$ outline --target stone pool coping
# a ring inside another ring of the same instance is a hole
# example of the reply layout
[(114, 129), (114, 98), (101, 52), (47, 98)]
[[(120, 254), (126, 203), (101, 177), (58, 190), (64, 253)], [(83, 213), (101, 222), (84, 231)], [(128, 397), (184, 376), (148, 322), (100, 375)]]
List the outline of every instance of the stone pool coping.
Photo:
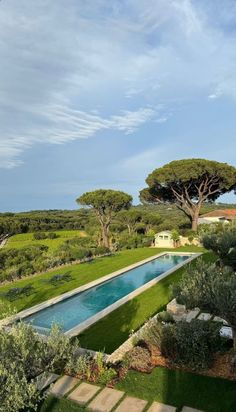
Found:
[[(169, 255), (190, 256), (190, 258), (182, 262), (140, 287), (106, 308), (91, 317), (68, 331), (64, 332), (64, 334), (70, 337), (76, 336), (96, 322), (135, 297), (157, 283), (161, 280), (201, 255), (203, 253), (185, 252), (172, 252), (166, 251), (140, 261), (107, 275), (58, 296), (45, 301), (30, 308), (24, 310), (12, 316), (1, 321), (0, 326), (8, 326), (15, 322), (23, 319), (33, 314), (82, 292), (99, 285), (105, 282), (129, 271), (133, 269), (167, 254)], [(34, 327), (35, 329), (40, 335), (40, 328)], [(41, 329), (42, 332), (49, 329)]]

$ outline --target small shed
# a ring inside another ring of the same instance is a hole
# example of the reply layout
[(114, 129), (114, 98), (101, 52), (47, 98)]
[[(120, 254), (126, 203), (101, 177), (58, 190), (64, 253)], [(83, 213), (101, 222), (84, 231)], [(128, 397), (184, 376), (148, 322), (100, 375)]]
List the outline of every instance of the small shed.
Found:
[(172, 238), (172, 232), (168, 230), (160, 232), (156, 234), (155, 235), (154, 246), (156, 247), (163, 248), (167, 247), (168, 248), (172, 248), (176, 247), (176, 244)]

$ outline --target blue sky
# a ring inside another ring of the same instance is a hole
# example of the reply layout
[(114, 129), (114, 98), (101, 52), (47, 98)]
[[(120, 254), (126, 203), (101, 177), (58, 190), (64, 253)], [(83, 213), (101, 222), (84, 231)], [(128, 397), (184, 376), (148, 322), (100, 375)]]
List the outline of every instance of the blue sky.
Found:
[[(35, 209), (76, 208), (75, 198), (84, 192), (98, 188), (113, 188), (130, 192), (137, 203), (139, 189), (144, 188), (146, 175), (154, 169), (174, 159), (202, 157), (235, 164), (236, 130), (236, 2), (232, 0), (88, 0), (36, 0), (1, 0), (0, 5), (0, 176), (1, 182), (0, 211), (15, 211)], [(224, 200), (235, 202), (235, 195), (227, 195)]]

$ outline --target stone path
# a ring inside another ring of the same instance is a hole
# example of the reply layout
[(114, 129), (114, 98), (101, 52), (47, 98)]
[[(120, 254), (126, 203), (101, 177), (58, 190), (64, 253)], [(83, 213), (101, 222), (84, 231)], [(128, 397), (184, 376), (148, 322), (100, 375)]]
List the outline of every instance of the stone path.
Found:
[[(176, 412), (176, 407), (154, 401), (151, 405), (148, 401), (126, 395), (125, 392), (119, 390), (106, 387), (102, 388), (99, 386), (83, 382), (81, 383), (78, 379), (67, 376), (62, 376), (49, 389), (49, 393), (57, 397), (66, 396), (70, 400), (86, 407), (86, 410), (93, 412), (149, 412)], [(184, 406), (181, 412), (204, 412), (202, 411)], [(48, 382), (51, 380), (48, 377)]]
[(70, 377), (65, 375), (65, 376), (62, 377), (50, 388), (49, 393), (57, 397), (60, 397), (65, 395), (75, 387), (79, 382), (79, 380), (75, 378)]
[(85, 383), (81, 383), (73, 392), (69, 394), (68, 399), (69, 399), (76, 402), (81, 405), (84, 405), (90, 401), (100, 389), (100, 387), (98, 386), (92, 385)]

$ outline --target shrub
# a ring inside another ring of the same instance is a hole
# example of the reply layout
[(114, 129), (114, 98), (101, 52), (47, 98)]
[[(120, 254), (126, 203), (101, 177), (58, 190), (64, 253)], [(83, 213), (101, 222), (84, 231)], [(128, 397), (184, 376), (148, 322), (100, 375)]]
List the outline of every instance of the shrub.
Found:
[(77, 342), (71, 343), (70, 339), (61, 333), (60, 329), (54, 326), (47, 340), (45, 341), (39, 338), (32, 327), (23, 323), (20, 323), (12, 326), (11, 330), (7, 332), (2, 329), (0, 331), (0, 410), (7, 412), (16, 412), (20, 410), (27, 410), (35, 409), (40, 399), (40, 395), (36, 383), (36, 377), (44, 371), (48, 371), (58, 373), (62, 373), (64, 366), (68, 360), (75, 352), (78, 346)]
[(148, 349), (140, 346), (135, 346), (128, 354), (128, 361), (126, 360), (128, 364), (129, 368), (142, 372), (147, 372), (151, 371), (152, 367), (151, 361), (151, 357), (150, 353)]
[(174, 320), (172, 314), (166, 311), (162, 311), (164, 312), (159, 312), (158, 315), (158, 320), (165, 323), (174, 323)]
[(103, 255), (111, 253), (110, 249), (108, 247), (100, 246), (98, 247), (96, 247), (94, 251), (94, 255)]
[(51, 284), (55, 286), (63, 284), (72, 280), (72, 278), (70, 274), (72, 272), (67, 272), (64, 274), (58, 274), (54, 275), (48, 279), (44, 280), (43, 281), (43, 282)]
[(159, 349), (161, 349), (162, 337), (162, 333), (163, 329), (161, 323), (156, 320), (157, 319), (152, 319), (149, 323), (148, 327), (143, 330), (145, 331), (142, 331), (140, 338), (144, 340), (147, 344), (149, 346), (154, 346), (158, 348)]
[(27, 285), (23, 287), (13, 288), (9, 289), (5, 294), (4, 292), (4, 297), (9, 300), (12, 301), (19, 299), (25, 296), (29, 296), (33, 293), (35, 292), (35, 288), (30, 284)]
[(191, 321), (193, 322), (179, 322), (175, 324), (162, 324), (159, 322), (153, 322), (149, 328), (142, 337), (150, 345), (156, 346), (161, 352), (163, 356), (169, 359), (176, 364), (185, 366), (197, 370), (205, 369), (209, 367), (212, 361), (215, 352), (222, 348), (222, 343), (219, 332), (220, 326), (215, 323), (196, 320)]
[(0, 300), (0, 320), (1, 320), (14, 314), (15, 313), (15, 309), (13, 308), (9, 302), (6, 302), (2, 300)]
[(50, 239), (55, 239), (59, 237), (55, 232), (50, 232), (47, 234), (47, 238)]
[(206, 249), (211, 250), (218, 255), (222, 263), (226, 265), (231, 266), (234, 271), (236, 270), (236, 229), (231, 228), (233, 229), (227, 230), (219, 234), (210, 234), (203, 237), (202, 241), (203, 245)]
[(219, 332), (220, 326), (214, 323), (196, 320), (189, 323), (185, 322), (181, 322), (176, 325), (176, 330), (177, 352), (175, 362), (181, 364), (185, 365), (198, 370), (208, 368), (211, 364), (215, 352), (221, 348), (221, 341)]
[(116, 375), (116, 371), (112, 368), (107, 366), (104, 361), (104, 355), (102, 352), (98, 352), (94, 358), (88, 355), (82, 355), (80, 356), (76, 355), (71, 358), (67, 363), (65, 368), (66, 372), (81, 379), (84, 379), (88, 381), (99, 383), (104, 385), (111, 381)]
[(36, 240), (42, 240), (47, 238), (47, 237), (46, 233), (42, 232), (36, 232), (33, 234), (33, 238)]

